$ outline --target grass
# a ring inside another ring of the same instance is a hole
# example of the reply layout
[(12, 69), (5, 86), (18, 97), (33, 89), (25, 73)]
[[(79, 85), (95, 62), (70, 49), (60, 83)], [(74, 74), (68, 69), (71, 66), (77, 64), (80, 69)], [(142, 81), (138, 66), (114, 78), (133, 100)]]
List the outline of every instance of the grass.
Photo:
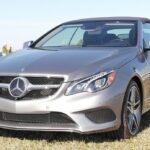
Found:
[(150, 112), (148, 112), (148, 113), (144, 115), (142, 122), (142, 128), (140, 133), (135, 137), (131, 139), (118, 141), (118, 140), (111, 137), (111, 134), (104, 134), (86, 135), (82, 135), (67, 133), (58, 133), (52, 138), (50, 133), (36, 132), (28, 132), (16, 131), (4, 130), (0, 130), (0, 150), (79, 150), (108, 150), (112, 150), (116, 149), (120, 150), (146, 150), (150, 149)]

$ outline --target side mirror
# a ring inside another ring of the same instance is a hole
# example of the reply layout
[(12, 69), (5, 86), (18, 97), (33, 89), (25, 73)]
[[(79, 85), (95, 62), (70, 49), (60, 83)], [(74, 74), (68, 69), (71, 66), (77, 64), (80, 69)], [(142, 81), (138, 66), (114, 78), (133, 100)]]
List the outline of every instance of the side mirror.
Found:
[(23, 44), (23, 49), (30, 47), (33, 43), (33, 41), (28, 41)]

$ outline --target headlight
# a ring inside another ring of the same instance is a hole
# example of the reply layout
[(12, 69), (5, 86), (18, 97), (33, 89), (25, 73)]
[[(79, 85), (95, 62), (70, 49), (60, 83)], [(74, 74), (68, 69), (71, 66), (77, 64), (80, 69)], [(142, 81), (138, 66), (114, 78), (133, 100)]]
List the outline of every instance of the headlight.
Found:
[(111, 71), (109, 72), (103, 72), (98, 74), (82, 80), (73, 82), (68, 88), (66, 92), (66, 95), (71, 95), (83, 92), (96, 92), (104, 89), (111, 85), (115, 79), (116, 75), (116, 72), (115, 71)]

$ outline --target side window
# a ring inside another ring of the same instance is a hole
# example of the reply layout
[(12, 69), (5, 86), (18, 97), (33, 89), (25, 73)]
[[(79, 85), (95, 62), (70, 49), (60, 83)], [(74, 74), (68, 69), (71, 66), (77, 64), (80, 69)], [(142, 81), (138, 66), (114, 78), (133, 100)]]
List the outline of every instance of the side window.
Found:
[(150, 23), (145, 23), (143, 26), (143, 44), (144, 48), (150, 48)]

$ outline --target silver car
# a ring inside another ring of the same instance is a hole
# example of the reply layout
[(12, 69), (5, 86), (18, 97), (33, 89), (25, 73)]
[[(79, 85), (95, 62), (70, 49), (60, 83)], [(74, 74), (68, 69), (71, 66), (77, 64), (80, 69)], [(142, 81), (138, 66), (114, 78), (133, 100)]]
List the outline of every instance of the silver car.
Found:
[(142, 114), (148, 111), (150, 107), (150, 29), (150, 20), (143, 18), (114, 17), (112, 18), (98, 18), (78, 20), (64, 23), (58, 26), (47, 33), (34, 42), (28, 42), (24, 44), (24, 49), (15, 53), (0, 59), (0, 128), (16, 130), (47, 131), (52, 131), (75, 132), (83, 134), (112, 131), (120, 138), (129, 138), (139, 133)]

